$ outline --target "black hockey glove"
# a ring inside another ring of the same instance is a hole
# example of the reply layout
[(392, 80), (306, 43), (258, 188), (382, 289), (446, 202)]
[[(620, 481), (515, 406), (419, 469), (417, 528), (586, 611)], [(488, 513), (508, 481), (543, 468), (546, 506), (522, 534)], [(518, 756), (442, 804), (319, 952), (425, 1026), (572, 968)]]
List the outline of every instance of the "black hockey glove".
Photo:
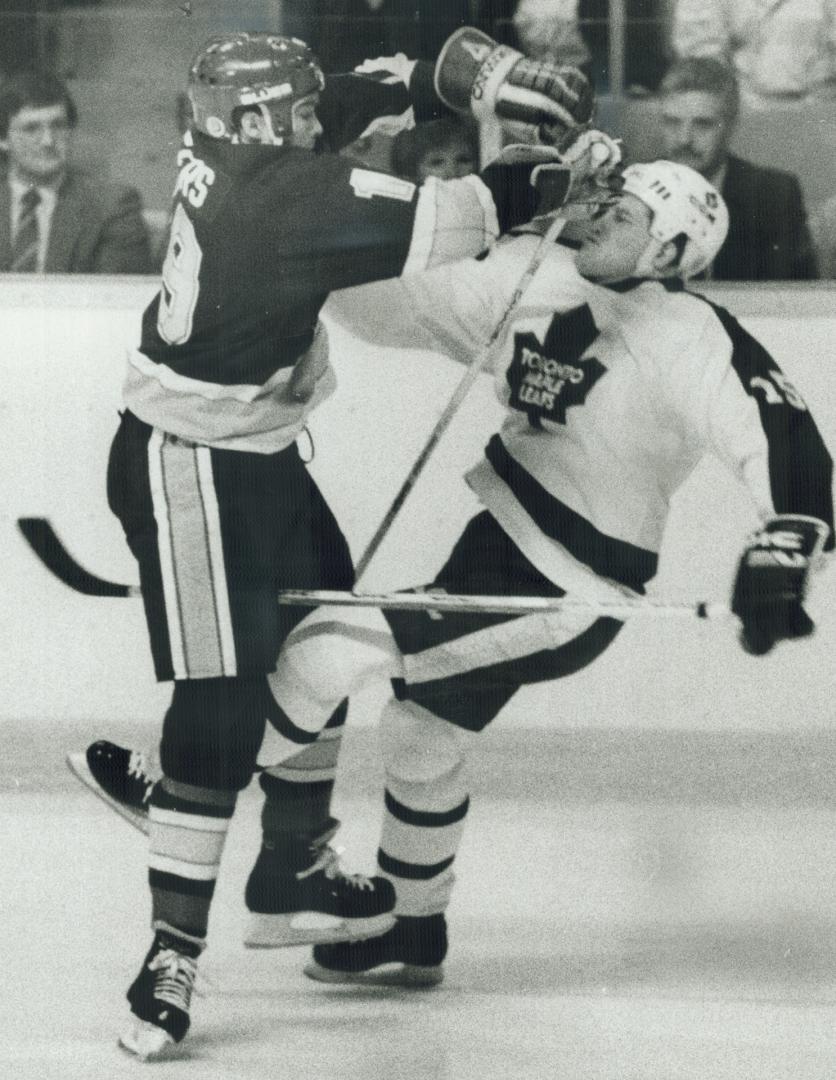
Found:
[(466, 26), (454, 32), (444, 45), (435, 66), (435, 89), (445, 105), (457, 112), (471, 112), (478, 120), (492, 117), (538, 127), (545, 126), (553, 130), (553, 142), (559, 142), (557, 134), (588, 123), (593, 112), (594, 96), (590, 82), (579, 69), (532, 60), (510, 47), (498, 44), (479, 30)]
[(828, 525), (816, 518), (799, 515), (782, 515), (771, 520), (751, 538), (741, 557), (734, 586), (731, 608), (741, 621), (740, 640), (745, 650), (754, 655), (762, 655), (770, 651), (777, 641), (808, 636), (814, 632), (814, 623), (801, 605), (806, 593), (809, 571), (824, 545), (829, 533)]

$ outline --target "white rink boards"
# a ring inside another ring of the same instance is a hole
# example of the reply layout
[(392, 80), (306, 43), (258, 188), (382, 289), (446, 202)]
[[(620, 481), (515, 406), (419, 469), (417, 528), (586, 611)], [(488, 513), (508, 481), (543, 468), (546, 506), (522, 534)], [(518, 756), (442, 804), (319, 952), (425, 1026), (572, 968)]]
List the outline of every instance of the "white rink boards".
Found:
[[(0, 282), (4, 332), (0, 350), (4, 375), (2, 426), (4, 468), (0, 474), (0, 536), (2, 544), (0, 647), (6, 660), (0, 697), (0, 718), (155, 718), (166, 699), (153, 680), (139, 601), (89, 599), (69, 593), (38, 565), (18, 536), (13, 522), (21, 515), (49, 516), (73, 553), (100, 574), (135, 582), (134, 566), (103, 495), (107, 451), (116, 423), (126, 346), (137, 341), (139, 313), (156, 286), (147, 279), (107, 280), (62, 278), (52, 282)], [(781, 649), (767, 659), (753, 660), (737, 649), (731, 629), (696, 623), (630, 625), (597, 664), (560, 685), (560, 724), (591, 726), (756, 727), (828, 724), (832, 709), (830, 665), (836, 638), (836, 571), (817, 580), (810, 602), (821, 627), (815, 640)], [(313, 470), (341, 522), (357, 557), (380, 521), (461, 374), (461, 368), (433, 355), (368, 349), (331, 326), (331, 346), (340, 386), (310, 424), (315, 450)], [(502, 416), (487, 378), (475, 388), (448, 432), (366, 577), (366, 586), (376, 591), (427, 582), (477, 504), (461, 478)], [(676, 500), (655, 591), (661, 596), (726, 600), (739, 548), (753, 521), (746, 497), (713, 461), (698, 469)], [(836, 331), (836, 289), (824, 285), (711, 291), (759, 335), (809, 400), (830, 447), (836, 446), (836, 384), (832, 346)], [(556, 708), (553, 690), (541, 687), (522, 692), (509, 708), (530, 724)]]

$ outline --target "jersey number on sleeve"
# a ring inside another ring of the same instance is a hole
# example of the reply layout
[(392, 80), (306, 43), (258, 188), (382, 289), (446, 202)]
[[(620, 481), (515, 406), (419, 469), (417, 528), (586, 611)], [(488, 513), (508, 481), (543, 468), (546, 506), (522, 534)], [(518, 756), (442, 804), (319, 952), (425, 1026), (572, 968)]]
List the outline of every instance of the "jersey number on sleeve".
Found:
[(178, 203), (172, 222), (168, 248), (162, 271), (162, 280), (157, 327), (159, 334), (168, 344), (177, 345), (185, 343), (191, 335), (194, 312), (197, 304), (200, 284), (199, 275), (203, 254), (196, 236), (194, 227), (182, 204)]

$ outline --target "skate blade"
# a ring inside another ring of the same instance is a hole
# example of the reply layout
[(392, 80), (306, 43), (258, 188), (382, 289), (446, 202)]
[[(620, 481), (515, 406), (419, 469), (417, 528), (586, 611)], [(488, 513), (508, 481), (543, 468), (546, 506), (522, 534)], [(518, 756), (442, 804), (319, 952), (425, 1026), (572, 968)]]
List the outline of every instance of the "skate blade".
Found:
[(275, 915), (251, 913), (244, 939), (244, 945), (249, 948), (277, 948), (323, 944), (335, 944), (340, 942), (361, 940), (383, 934), (395, 925), (395, 917), (389, 913), (366, 919), (345, 919), (316, 912), (298, 912), (290, 914)]
[(118, 1043), (121, 1048), (144, 1062), (166, 1060), (174, 1055), (177, 1045), (173, 1039), (164, 1029), (145, 1021), (138, 1020), (119, 1038)]
[(400, 987), (416, 989), (433, 987), (443, 982), (444, 974), (443, 965), (427, 966), (404, 964), (388, 964), (363, 972), (347, 972), (326, 968), (312, 960), (303, 969), (303, 973), (313, 980), (334, 985), (347, 985)]
[(113, 810), (141, 832), (147, 835), (148, 831), (147, 814), (139, 812), (119, 802), (106, 793), (98, 784), (89, 768), (84, 751), (66, 755), (66, 762), (71, 771), (95, 794)]

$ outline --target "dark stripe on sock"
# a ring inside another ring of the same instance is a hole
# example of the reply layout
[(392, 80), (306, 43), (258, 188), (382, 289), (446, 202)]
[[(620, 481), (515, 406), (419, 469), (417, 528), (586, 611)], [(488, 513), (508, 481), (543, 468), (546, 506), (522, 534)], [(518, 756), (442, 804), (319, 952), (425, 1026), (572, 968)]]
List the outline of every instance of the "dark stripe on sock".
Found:
[(321, 731), (309, 732), (296, 726), (272, 698), (267, 721), (286, 739), (301, 746), (312, 744), (318, 740)]
[(229, 820), (232, 816), (235, 806), (228, 807), (190, 801), (171, 794), (165, 790), (161, 784), (157, 784), (154, 788), (150, 799), (151, 805), (158, 808), (182, 813)]
[(185, 895), (208, 899), (212, 898), (215, 887), (215, 880), (206, 881), (186, 878), (181, 876), (149, 868), (149, 885), (154, 888)]
[(454, 856), (432, 865), (423, 865), (404, 862), (390, 856), (380, 848), (377, 857), (378, 866), (385, 872), (401, 878), (415, 880), (428, 880), (440, 874), (451, 866), (454, 861)]
[(415, 810), (399, 802), (387, 788), (385, 792), (385, 805), (387, 810), (398, 820), (405, 824), (422, 827), (437, 828), (454, 824), (462, 819), (467, 815), (469, 807), (469, 798), (465, 799), (461, 804), (446, 812), (436, 812)]

